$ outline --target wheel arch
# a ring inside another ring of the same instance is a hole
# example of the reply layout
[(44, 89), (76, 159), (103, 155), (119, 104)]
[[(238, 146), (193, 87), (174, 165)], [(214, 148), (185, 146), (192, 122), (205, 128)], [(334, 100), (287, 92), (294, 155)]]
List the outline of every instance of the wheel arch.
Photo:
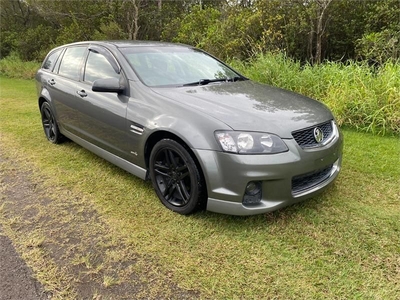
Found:
[(45, 88), (42, 88), (41, 92), (40, 92), (38, 101), (39, 109), (41, 109), (41, 105), (42, 106), (44, 102), (50, 102), (48, 103), (52, 102), (50, 100), (50, 95), (48, 90), (44, 87)]
[(39, 96), (38, 102), (39, 110), (40, 110), (44, 102), (49, 102), (47, 99), (42, 96), (40, 98)]
[(57, 119), (57, 112), (56, 112), (52, 102), (51, 99), (50, 95), (47, 89), (45, 88), (43, 88), (40, 94), (38, 99), (38, 103), (39, 111), (41, 110), (43, 103), (47, 102), (50, 106), (54, 115), (56, 116), (56, 120), (57, 124), (59, 127), (60, 131), (62, 131), (62, 127), (58, 125), (60, 124), (59, 123)]
[[(165, 139), (170, 139), (175, 141), (185, 148), (193, 159), (198, 169), (203, 182), (205, 186), (205, 192), (208, 194), (206, 178), (205, 178), (203, 170), (198, 158), (187, 143), (181, 138), (177, 135), (168, 131), (161, 130), (153, 133), (149, 136), (147, 140), (144, 148), (144, 152), (145, 162), (147, 170), (149, 170), (149, 166), (150, 156), (152, 150), (158, 141)], [(149, 171), (148, 174), (149, 177)]]

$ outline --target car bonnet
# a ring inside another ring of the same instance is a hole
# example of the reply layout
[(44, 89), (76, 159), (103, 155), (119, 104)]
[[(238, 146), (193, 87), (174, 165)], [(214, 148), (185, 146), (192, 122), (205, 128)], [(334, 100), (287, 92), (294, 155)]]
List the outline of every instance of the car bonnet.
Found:
[(332, 114), (325, 105), (317, 101), (289, 91), (274, 87), (257, 83), (247, 80), (248, 81), (215, 83), (204, 86), (167, 88), (167, 87), (152, 88), (153, 91), (174, 101), (178, 102), (183, 106), (187, 105), (211, 116), (226, 124), (234, 130), (266, 132), (277, 134), (282, 138), (292, 138), (291, 132), (300, 129), (324, 122), (333, 118)]

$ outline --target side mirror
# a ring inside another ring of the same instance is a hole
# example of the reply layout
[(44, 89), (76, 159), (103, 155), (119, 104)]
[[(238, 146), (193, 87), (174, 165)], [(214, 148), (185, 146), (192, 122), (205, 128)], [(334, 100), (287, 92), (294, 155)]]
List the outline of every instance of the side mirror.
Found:
[(92, 87), (92, 91), (97, 92), (106, 92), (121, 93), (123, 92), (125, 88), (118, 78), (106, 78), (104, 79), (99, 79), (94, 81)]

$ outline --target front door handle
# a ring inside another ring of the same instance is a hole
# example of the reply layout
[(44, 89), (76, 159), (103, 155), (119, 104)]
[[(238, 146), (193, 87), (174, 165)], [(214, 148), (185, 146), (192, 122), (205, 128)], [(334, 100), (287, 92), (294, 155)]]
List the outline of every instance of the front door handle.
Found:
[(55, 80), (53, 79), (47, 81), (48, 83), (48, 84), (52, 85), (52, 86), (56, 84)]
[(77, 91), (77, 93), (81, 98), (82, 96), (82, 98), (87, 96), (87, 92), (86, 94), (85, 90), (79, 90), (81, 91)]

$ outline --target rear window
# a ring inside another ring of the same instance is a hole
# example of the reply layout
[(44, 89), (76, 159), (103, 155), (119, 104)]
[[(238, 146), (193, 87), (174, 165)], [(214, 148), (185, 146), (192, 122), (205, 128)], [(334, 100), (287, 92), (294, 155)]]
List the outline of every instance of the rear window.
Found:
[(44, 62), (42, 66), (43, 69), (47, 70), (52, 72), (59, 56), (62, 50), (63, 49), (59, 49), (53, 52), (49, 55), (48, 56)]

